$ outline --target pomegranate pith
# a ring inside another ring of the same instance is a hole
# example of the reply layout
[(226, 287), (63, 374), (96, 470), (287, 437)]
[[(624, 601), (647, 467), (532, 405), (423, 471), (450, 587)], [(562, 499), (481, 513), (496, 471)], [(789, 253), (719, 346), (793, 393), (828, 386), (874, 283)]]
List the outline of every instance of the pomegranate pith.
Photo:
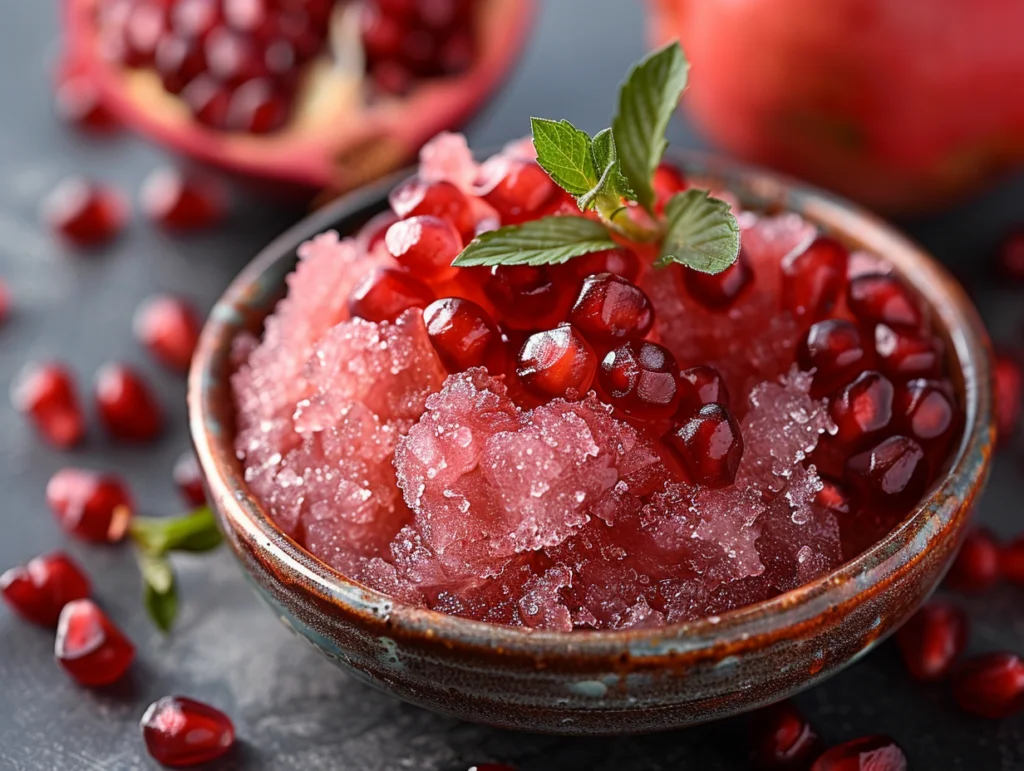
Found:
[(810, 771), (907, 771), (908, 763), (905, 755), (901, 748), (889, 736), (875, 735), (860, 738), (829, 749), (814, 762)]
[(29, 419), (38, 433), (55, 447), (65, 449), (75, 446), (85, 437), (85, 422), (79, 403), (76, 385), (70, 372), (64, 366), (54, 363), (33, 363), (26, 364), (11, 386), (11, 397), (14, 408)]
[(667, 438), (670, 445), (676, 452), (695, 481), (709, 487), (723, 487), (731, 484), (735, 479), (744, 450), (744, 443), (739, 425), (726, 408), (719, 404), (709, 404), (703, 406), (691, 417), (670, 433)]
[(143, 442), (153, 440), (160, 432), (163, 425), (163, 414), (158, 402), (150, 387), (140, 375), (127, 366), (119, 364), (108, 364), (99, 370), (96, 377), (95, 395), (98, 412), (103, 423), (110, 435), (121, 440)]
[(945, 579), (946, 586), (963, 592), (982, 592), (993, 586), (999, 579), (999, 548), (995, 539), (990, 532), (981, 527), (968, 533), (965, 538), (958, 554)]
[(95, 247), (109, 242), (123, 229), (127, 216), (127, 206), (120, 195), (107, 187), (77, 178), (69, 178), (60, 183), (43, 201), (43, 215), (50, 229), (73, 245), (81, 247)]
[(974, 658), (966, 662), (953, 676), (953, 693), (960, 707), (973, 714), (992, 719), (999, 719), (1011, 716), (1024, 709), (1024, 662), (1015, 653), (995, 652)]
[(71, 677), (83, 686), (94, 687), (109, 685), (120, 679), (131, 665), (135, 655), (134, 645), (129, 640), (94, 602), (88, 599), (79, 599), (66, 604), (60, 614), (54, 648), (56, 661)]
[(934, 681), (942, 678), (950, 671), (957, 658), (962, 654), (967, 645), (968, 623), (966, 613), (951, 605), (939, 602), (932, 602), (921, 608), (899, 631), (896, 639), (905, 664), (913, 677), (923, 681)]
[(187, 372), (201, 331), (201, 325), (198, 315), (184, 300), (168, 295), (156, 295), (140, 303), (133, 317), (133, 332), (141, 344), (161, 363), (170, 369), (183, 373)]
[(225, 713), (204, 703), (182, 696), (166, 696), (151, 704), (141, 718), (140, 727), (148, 753), (162, 765), (173, 767), (184, 767), (209, 762), (226, 754), (234, 744), (235, 734), (233, 723)]
[(32, 558), (25, 566), (8, 569), (0, 577), (0, 593), (8, 604), (21, 616), (40, 625), (50, 627), (56, 626), (61, 610), (68, 602), (89, 597), (91, 588), (88, 578), (78, 565), (68, 556), (61, 551)]
[(66, 468), (55, 473), (47, 483), (46, 498), (62, 529), (66, 532), (92, 542), (103, 543), (117, 542), (123, 538), (133, 512), (133, 506), (130, 494), (124, 483), (116, 477), (82, 469)]
[(388, 268), (379, 268), (366, 275), (353, 289), (348, 300), (348, 307), (352, 316), (375, 322), (393, 321), (405, 311), (411, 308), (426, 308), (434, 299), (433, 291), (424, 283), (406, 272)]

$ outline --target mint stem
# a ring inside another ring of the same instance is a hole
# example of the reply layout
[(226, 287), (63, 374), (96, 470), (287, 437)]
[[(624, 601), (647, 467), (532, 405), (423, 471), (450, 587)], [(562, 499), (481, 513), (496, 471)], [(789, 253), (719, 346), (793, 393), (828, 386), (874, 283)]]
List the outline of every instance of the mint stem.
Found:
[(596, 209), (602, 221), (611, 229), (628, 240), (637, 243), (650, 243), (658, 241), (663, 237), (663, 230), (659, 223), (653, 220), (650, 227), (633, 219), (630, 215), (628, 207), (623, 205), (621, 201), (602, 196), (597, 199)]

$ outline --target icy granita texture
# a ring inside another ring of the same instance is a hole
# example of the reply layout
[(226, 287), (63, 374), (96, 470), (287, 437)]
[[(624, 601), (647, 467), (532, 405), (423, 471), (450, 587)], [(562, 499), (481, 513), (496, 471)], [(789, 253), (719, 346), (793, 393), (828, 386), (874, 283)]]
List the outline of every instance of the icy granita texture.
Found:
[[(959, 409), (946, 374), (942, 347), (916, 297), (875, 258), (848, 251), (793, 213), (765, 216), (736, 209), (743, 232), (740, 261), (714, 278), (677, 266), (656, 272), (645, 249), (626, 246), (550, 268), (453, 269), (450, 262), (475, 233), (541, 216), (579, 212), (534, 163), (529, 145), (517, 144), (479, 166), (460, 136), (444, 134), (425, 149), (420, 177), (394, 191), (391, 208), (350, 239), (329, 231), (303, 245), (284, 300), (267, 320), (262, 339), (239, 339), (233, 384), (238, 410), (236, 448), (250, 486), (282, 529), (334, 569), (403, 601), (474, 619), (551, 630), (646, 627), (704, 617), (774, 596), (821, 576), (875, 541), (907, 514), (942, 468), (958, 427)], [(663, 200), (687, 185), (679, 171), (665, 167), (655, 182)]]

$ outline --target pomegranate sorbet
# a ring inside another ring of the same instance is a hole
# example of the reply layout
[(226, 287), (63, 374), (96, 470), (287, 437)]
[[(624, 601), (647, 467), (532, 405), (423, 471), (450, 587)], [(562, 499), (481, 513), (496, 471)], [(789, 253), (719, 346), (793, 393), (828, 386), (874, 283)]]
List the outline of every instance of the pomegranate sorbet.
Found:
[[(350, 239), (329, 231), (304, 244), (286, 296), (266, 322), (262, 339), (242, 338), (236, 344), (237, 451), (248, 483), (281, 528), (335, 570), (404, 602), (494, 623), (560, 631), (649, 627), (720, 613), (788, 591), (831, 570), (881, 537), (909, 512), (942, 469), (961, 420), (940, 341), (932, 332), (928, 311), (882, 260), (846, 248), (794, 213), (762, 214), (733, 207), (741, 233), (738, 259), (714, 276), (677, 263), (658, 270), (654, 246), (624, 239), (559, 264), (452, 267), (453, 260), (475, 235), (559, 214), (597, 221), (542, 172), (529, 143), (517, 143), (478, 166), (458, 135), (441, 135), (425, 149), (418, 176), (391, 193), (391, 208)], [(657, 212), (688, 186), (682, 171), (662, 164), (652, 179)]]

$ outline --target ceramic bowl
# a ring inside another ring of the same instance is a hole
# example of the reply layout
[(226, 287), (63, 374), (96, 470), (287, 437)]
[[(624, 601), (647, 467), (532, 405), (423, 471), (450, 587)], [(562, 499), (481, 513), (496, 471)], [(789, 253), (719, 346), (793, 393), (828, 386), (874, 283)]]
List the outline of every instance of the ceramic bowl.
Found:
[(241, 331), (256, 332), (283, 292), (285, 276), (294, 268), (298, 244), (329, 227), (346, 235), (387, 205), (386, 193), (398, 181), (394, 177), (340, 200), (302, 222), (272, 243), (238, 276), (212, 311), (192, 366), (188, 393), (191, 431), (215, 507), (231, 548), (259, 593), (286, 624), (355, 677), (410, 702), (465, 719), (509, 728), (565, 734), (617, 734), (675, 728), (728, 716), (769, 704), (821, 682), (867, 653), (910, 616), (936, 586), (952, 560), (987, 475), (993, 442), (989, 344), (980, 320), (958, 284), (931, 257), (881, 221), (850, 204), (774, 175), (693, 154), (675, 156), (691, 177), (713, 188), (732, 190), (748, 208), (796, 211), (845, 243), (885, 257), (930, 306), (949, 351), (966, 418), (963, 436), (947, 469), (920, 504), (888, 537), (830, 574), (778, 597), (715, 617), (654, 629), (561, 633), (528, 631), (476, 622), (402, 604), (350, 580), (310, 555), (276, 527), (246, 484), (232, 445), (234, 408), (229, 383), (231, 342)]

